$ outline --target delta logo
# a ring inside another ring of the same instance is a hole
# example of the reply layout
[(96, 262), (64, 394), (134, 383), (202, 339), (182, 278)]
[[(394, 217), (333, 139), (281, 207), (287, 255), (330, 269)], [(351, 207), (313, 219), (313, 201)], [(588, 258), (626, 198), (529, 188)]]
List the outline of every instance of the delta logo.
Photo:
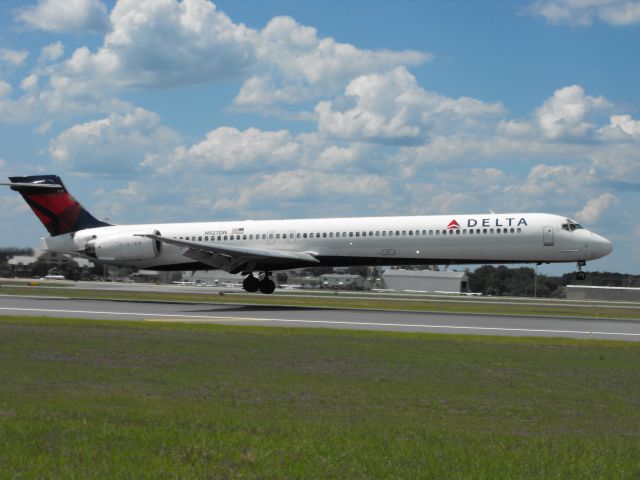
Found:
[(459, 229), (460, 227), (459, 223), (454, 219), (448, 224), (447, 229), (450, 230), (455, 229)]
[[(494, 217), (490, 218), (467, 218), (465, 227), (471, 228), (478, 227), (516, 227), (529, 226), (525, 217), (506, 217), (502, 218), (498, 217)], [(461, 227), (457, 220), (451, 220), (447, 226), (447, 230), (459, 230)]]

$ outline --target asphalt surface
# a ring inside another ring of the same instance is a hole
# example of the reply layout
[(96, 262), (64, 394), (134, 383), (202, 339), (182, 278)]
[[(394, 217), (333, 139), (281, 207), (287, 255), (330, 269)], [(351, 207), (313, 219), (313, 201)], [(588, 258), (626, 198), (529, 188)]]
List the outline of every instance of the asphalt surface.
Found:
[(565, 337), (636, 341), (640, 341), (640, 321), (632, 320), (501, 315), (352, 310), (272, 306), (238, 305), (93, 300), (46, 297), (7, 296), (0, 296), (0, 315), (16, 315), (83, 318), (109, 320), (124, 320), (166, 322), (213, 323), (225, 324), (372, 330), (482, 335)]

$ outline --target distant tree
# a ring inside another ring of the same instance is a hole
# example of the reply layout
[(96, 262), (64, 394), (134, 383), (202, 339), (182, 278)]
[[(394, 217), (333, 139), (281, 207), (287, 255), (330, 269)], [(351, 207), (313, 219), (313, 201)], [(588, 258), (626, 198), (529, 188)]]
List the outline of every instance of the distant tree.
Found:
[(14, 256), (31, 256), (35, 253), (32, 248), (5, 247), (0, 248), (0, 264), (7, 263), (8, 259)]
[(632, 287), (640, 287), (640, 275), (634, 275), (611, 272), (588, 272), (585, 280), (577, 282), (575, 273), (564, 274), (561, 278), (562, 285), (574, 284), (594, 286)]
[[(500, 266), (496, 267), (489, 265), (477, 268), (474, 272), (468, 272), (469, 278), (470, 290), (474, 292), (479, 292), (486, 295), (503, 296), (533, 296), (534, 292), (534, 280), (535, 270), (529, 267), (509, 268), (505, 266)], [(536, 295), (540, 297), (562, 297), (565, 291), (562, 289), (561, 278), (538, 275), (536, 279)]]

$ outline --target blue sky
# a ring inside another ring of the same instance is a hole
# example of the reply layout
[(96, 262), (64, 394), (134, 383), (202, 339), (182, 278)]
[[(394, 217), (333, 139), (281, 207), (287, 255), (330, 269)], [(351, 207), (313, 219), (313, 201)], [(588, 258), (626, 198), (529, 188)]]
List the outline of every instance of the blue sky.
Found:
[[(121, 0), (35, 0), (29, 3), (10, 0), (0, 4), (0, 175), (54, 173), (61, 175), (72, 192), (94, 215), (118, 223), (336, 216), (544, 211), (573, 217), (614, 241), (615, 253), (588, 266), (592, 269), (637, 273), (640, 269), (640, 222), (637, 213), (640, 172), (640, 1), (621, 0), (423, 1), (291, 1)], [(16, 194), (4, 189), (0, 193), (0, 246), (34, 246), (45, 231)], [(570, 271), (573, 266), (543, 267), (548, 274)]]

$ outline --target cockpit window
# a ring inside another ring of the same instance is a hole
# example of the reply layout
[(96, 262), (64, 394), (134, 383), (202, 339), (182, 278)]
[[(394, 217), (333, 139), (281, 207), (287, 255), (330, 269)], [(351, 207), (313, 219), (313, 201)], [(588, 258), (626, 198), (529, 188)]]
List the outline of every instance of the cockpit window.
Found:
[(579, 229), (583, 229), (585, 228), (581, 225), (569, 219), (565, 220), (567, 222), (562, 224), (562, 229), (568, 231), (573, 231)]

